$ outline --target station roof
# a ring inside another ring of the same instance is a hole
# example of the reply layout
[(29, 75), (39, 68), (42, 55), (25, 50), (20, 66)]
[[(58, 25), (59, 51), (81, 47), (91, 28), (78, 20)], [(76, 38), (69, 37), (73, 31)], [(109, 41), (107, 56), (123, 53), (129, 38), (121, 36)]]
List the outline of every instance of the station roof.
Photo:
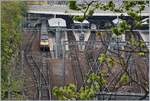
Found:
[(48, 23), (50, 27), (66, 27), (66, 21), (64, 19), (60, 18), (52, 18), (48, 20)]
[[(42, 14), (46, 14), (61, 15), (77, 15), (81, 16), (79, 15), (84, 15), (83, 12), (79, 11), (75, 11), (70, 9), (69, 8), (68, 6), (54, 5), (33, 5), (29, 7), (28, 13)], [(121, 14), (119, 13), (114, 13), (110, 11), (96, 10), (94, 14), (92, 15), (95, 16), (118, 16)], [(149, 7), (146, 7), (144, 11), (141, 12), (142, 16), (149, 16)], [(128, 16), (127, 13), (122, 13), (126, 16)]]

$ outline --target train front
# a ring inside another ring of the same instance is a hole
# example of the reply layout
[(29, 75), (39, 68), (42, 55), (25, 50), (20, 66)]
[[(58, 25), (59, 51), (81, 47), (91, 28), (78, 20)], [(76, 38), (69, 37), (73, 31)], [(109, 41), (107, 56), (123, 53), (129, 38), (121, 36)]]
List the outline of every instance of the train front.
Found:
[(41, 35), (40, 42), (40, 50), (43, 51), (49, 51), (49, 44), (48, 39), (48, 35)]

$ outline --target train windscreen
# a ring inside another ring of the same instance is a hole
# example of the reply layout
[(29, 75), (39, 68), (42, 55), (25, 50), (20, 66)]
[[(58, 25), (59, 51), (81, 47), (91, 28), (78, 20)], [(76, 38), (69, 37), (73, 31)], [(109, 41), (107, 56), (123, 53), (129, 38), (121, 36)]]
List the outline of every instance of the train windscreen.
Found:
[(46, 35), (42, 35), (41, 38), (41, 40), (47, 39), (48, 41), (48, 36)]

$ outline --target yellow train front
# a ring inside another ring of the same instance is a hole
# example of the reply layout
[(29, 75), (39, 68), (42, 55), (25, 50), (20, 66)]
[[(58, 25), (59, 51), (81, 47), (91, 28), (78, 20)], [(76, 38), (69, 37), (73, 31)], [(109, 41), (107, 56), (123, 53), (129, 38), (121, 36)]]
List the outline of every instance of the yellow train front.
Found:
[(46, 35), (42, 34), (41, 33), (40, 42), (40, 50), (43, 51), (49, 51), (49, 46), (48, 35), (44, 34)]

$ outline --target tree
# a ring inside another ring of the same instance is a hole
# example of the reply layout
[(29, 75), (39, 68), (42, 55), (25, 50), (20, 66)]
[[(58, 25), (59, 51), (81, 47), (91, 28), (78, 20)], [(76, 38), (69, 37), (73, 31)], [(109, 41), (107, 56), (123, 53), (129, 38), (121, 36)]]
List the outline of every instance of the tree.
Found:
[(2, 1), (1, 6), (1, 33), (2, 31), (1, 36), (1, 57), (2, 61), (1, 62), (2, 66), (1, 70), (2, 70), (1, 74), (1, 78), (2, 82), (1, 81), (2, 87), (2, 99), (8, 99), (9, 88), (13, 89), (12, 90), (12, 94), (13, 92), (15, 96), (16, 96), (20, 95), (18, 93), (20, 88), (16, 86), (18, 85), (20, 81), (18, 80), (14, 81), (13, 80), (11, 84), (7, 83), (10, 81), (9, 78), (11, 73), (12, 68), (14, 68), (12, 64), (11, 65), (12, 59), (21, 51), (19, 51), (21, 47), (21, 22), (23, 18), (23, 16), (26, 12), (26, 7), (24, 3), (25, 2), (17, 1)]

